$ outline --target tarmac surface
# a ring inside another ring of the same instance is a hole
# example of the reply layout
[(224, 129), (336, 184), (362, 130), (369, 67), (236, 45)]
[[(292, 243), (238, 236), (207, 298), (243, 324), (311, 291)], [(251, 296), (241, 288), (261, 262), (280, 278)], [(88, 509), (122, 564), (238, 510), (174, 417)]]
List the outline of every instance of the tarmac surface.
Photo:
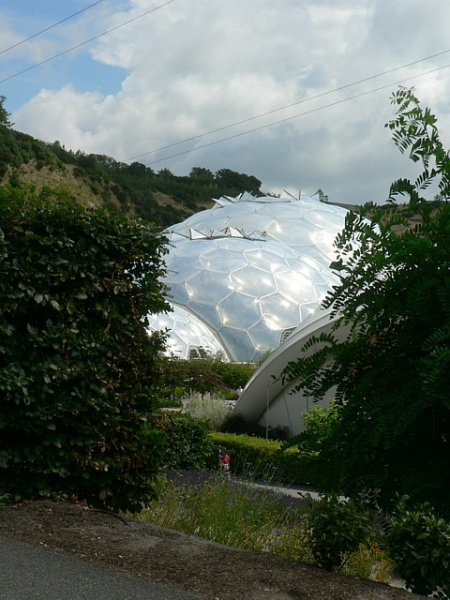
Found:
[(190, 600), (191, 596), (172, 591), (164, 587), (142, 581), (138, 579), (66, 556), (57, 555), (45, 549), (8, 539), (0, 538), (0, 600)]

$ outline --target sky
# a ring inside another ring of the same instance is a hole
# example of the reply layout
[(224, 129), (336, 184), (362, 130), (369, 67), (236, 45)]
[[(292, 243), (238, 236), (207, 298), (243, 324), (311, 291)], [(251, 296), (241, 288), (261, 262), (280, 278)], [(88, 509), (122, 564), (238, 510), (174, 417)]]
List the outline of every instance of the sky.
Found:
[(320, 187), (332, 202), (359, 204), (386, 202), (391, 182), (400, 177), (413, 177), (418, 168), (395, 148), (385, 124), (396, 115), (390, 96), (401, 85), (414, 88), (422, 103), (436, 114), (443, 144), (450, 147), (450, 2), (441, 0), (221, 0), (2, 0), (0, 7), (0, 92), (16, 129), (48, 142), (57, 140), (67, 148), (106, 155), (123, 162), (139, 161), (158, 171), (165, 167), (177, 175), (188, 175), (195, 166), (216, 171), (225, 168), (258, 177), (264, 191), (314, 194)]

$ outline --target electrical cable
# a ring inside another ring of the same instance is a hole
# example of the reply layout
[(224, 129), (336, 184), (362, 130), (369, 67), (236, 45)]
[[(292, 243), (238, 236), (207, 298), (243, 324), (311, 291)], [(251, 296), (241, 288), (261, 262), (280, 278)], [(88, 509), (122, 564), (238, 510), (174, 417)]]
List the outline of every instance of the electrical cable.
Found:
[(124, 161), (126, 162), (165, 150), (169, 148), (202, 138), (236, 126), (241, 125), (266, 116), (300, 105), (355, 86), (392, 73), (428, 60), (441, 56), (450, 52), (450, 48), (443, 51), (379, 73), (370, 76), (338, 87), (313, 96), (307, 97), (287, 105), (270, 110), (244, 119), (233, 123), (222, 126), (182, 140), (170, 143), (162, 147), (129, 157)]
[(408, 77), (398, 81), (389, 83), (374, 89), (359, 93), (353, 96), (342, 99), (320, 107), (303, 112), (266, 124), (234, 134), (230, 136), (209, 142), (187, 150), (183, 151), (155, 160), (143, 163), (144, 165), (149, 166), (175, 158), (208, 147), (218, 144), (277, 125), (281, 124), (294, 119), (321, 111), (344, 103), (353, 100), (390, 88), (393, 86), (401, 84), (450, 67), (450, 62), (449, 64), (430, 70), (420, 74)]
[(0, 80), (0, 84), (4, 83), (23, 74), (28, 72), (41, 66), (74, 50), (79, 48), (106, 35), (138, 20), (149, 14), (158, 10), (176, 1), (177, 0), (167, 0), (166, 2), (151, 9), (138, 16), (133, 18), (97, 35), (74, 46), (58, 53), (40, 62), (30, 66), (5, 78)]
[(97, 0), (97, 1), (78, 11), (49, 26), (10, 46), (0, 51), (0, 55), (4, 54), (9, 51), (37, 37), (42, 34), (47, 32), (61, 24), (90, 9), (104, 1), (105, 0)]
[[(125, 160), (125, 162), (160, 152), (166, 149), (205, 137), (255, 120), (326, 96), (372, 80), (431, 59), (450, 53), (450, 49), (448, 49), (405, 64), (338, 87), (297, 101), (244, 119), (179, 141), (168, 144), (162, 147), (133, 156)], [(387, 88), (449, 67), (449, 64), (442, 67), (436, 68), (415, 76), (410, 77), (329, 104), (266, 124), (198, 146), (194, 148), (176, 153), (161, 159), (143, 163), (149, 165), (167, 160), (210, 146), (221, 143), (251, 133), (280, 124), (284, 122), (341, 104)], [(0, 80), (3, 83), (10, 80), (79, 48), (137, 20), (176, 1), (177, 0), (167, 0), (166, 2), (95, 36), (29, 67)], [(0, 52), (2, 54), (19, 45), (49, 30), (105, 0), (98, 0), (94, 3), (37, 33)]]

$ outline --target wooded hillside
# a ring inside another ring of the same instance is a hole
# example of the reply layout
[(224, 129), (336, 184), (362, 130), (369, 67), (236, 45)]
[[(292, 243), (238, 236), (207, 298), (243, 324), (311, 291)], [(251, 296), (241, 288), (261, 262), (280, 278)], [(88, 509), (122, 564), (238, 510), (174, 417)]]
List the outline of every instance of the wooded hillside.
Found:
[(115, 207), (125, 212), (154, 222), (163, 228), (182, 220), (191, 214), (212, 206), (212, 199), (225, 195), (234, 196), (244, 191), (262, 196), (260, 180), (253, 176), (239, 173), (228, 169), (221, 169), (214, 173), (208, 169), (197, 167), (193, 168), (188, 176), (176, 176), (168, 168), (157, 172), (138, 162), (127, 164), (105, 155), (89, 154), (65, 149), (58, 141), (49, 144), (13, 129), (7, 124), (0, 124), (0, 184), (10, 183), (14, 186), (33, 184), (38, 192), (47, 187), (64, 193), (82, 204), (105, 205), (111, 208)]

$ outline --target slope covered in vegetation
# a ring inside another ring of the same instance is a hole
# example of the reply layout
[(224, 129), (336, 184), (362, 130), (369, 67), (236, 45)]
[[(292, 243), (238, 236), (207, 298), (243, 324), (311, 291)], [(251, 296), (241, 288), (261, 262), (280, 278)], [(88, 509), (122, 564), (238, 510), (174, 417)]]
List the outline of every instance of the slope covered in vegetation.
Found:
[(80, 151), (67, 150), (58, 141), (49, 144), (15, 130), (6, 123), (1, 123), (0, 128), (0, 184), (10, 183), (14, 185), (33, 184), (39, 193), (46, 187), (60, 191), (82, 203), (98, 206), (115, 207), (129, 214), (153, 221), (159, 226), (166, 227), (212, 205), (212, 199), (224, 195), (236, 195), (245, 191), (261, 196), (261, 181), (254, 176), (243, 174), (227, 169), (221, 169), (214, 173), (208, 169), (195, 167), (188, 176), (177, 176), (167, 169), (156, 172), (139, 162), (127, 163), (119, 162), (108, 156), (96, 154), (86, 154)]

